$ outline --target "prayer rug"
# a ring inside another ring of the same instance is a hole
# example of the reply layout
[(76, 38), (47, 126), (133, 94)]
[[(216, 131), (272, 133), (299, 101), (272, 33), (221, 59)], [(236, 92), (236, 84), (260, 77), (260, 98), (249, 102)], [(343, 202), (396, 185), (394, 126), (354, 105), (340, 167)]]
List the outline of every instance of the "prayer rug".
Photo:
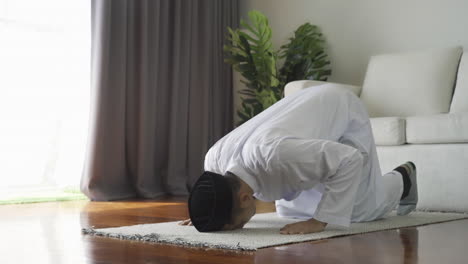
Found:
[(413, 212), (406, 216), (398, 216), (394, 213), (384, 219), (376, 221), (361, 223), (354, 223), (347, 229), (342, 228), (335, 226), (328, 226), (323, 232), (303, 235), (285, 235), (279, 234), (279, 229), (286, 225), (300, 220), (294, 219), (279, 218), (275, 213), (256, 214), (242, 229), (231, 231), (225, 231), (206, 233), (200, 233), (192, 226), (181, 226), (176, 223), (181, 221), (172, 222), (126, 226), (113, 228), (87, 229), (81, 230), (84, 234), (123, 239), (196, 247), (216, 248), (223, 249), (253, 251), (262, 248), (329, 238), (357, 234), (407, 227), (419, 226), (429, 224), (468, 218), (468, 214), (432, 212)]

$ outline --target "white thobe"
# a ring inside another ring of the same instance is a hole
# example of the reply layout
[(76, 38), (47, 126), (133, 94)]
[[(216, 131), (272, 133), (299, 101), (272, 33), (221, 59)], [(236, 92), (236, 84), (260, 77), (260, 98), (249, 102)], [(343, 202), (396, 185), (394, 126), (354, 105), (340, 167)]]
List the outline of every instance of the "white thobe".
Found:
[(253, 189), (255, 198), (265, 201), (276, 201), (277, 212), (280, 216), (298, 218), (312, 218), (334, 225), (349, 226), (350, 222), (369, 221), (382, 217), (397, 206), (402, 190), (402, 181), (400, 173), (394, 172), (382, 177), (368, 115), (361, 101), (351, 92), (332, 84), (326, 84), (305, 89), (283, 99), (232, 131), (217, 142), (207, 153), (205, 159), (205, 170), (225, 175), (228, 171), (238, 176)]

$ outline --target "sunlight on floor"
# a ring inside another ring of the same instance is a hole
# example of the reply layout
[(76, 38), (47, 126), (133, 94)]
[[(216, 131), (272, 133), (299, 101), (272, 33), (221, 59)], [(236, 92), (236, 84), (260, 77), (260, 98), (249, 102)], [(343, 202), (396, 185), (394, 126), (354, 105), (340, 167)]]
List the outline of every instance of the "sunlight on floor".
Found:
[(14, 189), (16, 188), (9, 188), (0, 192), (0, 205), (13, 204), (35, 203), (42, 202), (66, 201), (81, 200), (87, 200), (89, 199), (76, 188), (61, 188), (51, 187), (35, 186), (29, 189), (27, 188)]

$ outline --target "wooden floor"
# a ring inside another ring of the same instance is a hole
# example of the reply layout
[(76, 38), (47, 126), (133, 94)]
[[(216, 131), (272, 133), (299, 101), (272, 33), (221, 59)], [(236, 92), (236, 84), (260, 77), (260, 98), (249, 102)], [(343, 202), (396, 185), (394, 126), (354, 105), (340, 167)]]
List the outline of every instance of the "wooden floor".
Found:
[[(253, 252), (243, 252), (199, 249), (96, 237), (81, 234), (81, 228), (93, 226), (97, 228), (180, 220), (187, 217), (185, 198), (167, 198), (156, 201), (93, 202), (84, 201), (0, 206), (0, 245), (0, 264), (31, 263), (166, 263), (234, 263), (367, 263), (468, 263), (468, 220), (462, 220), (413, 228), (409, 228), (364, 234), (291, 245), (268, 248)], [(270, 204), (259, 204), (258, 212), (271, 212), (275, 208)]]

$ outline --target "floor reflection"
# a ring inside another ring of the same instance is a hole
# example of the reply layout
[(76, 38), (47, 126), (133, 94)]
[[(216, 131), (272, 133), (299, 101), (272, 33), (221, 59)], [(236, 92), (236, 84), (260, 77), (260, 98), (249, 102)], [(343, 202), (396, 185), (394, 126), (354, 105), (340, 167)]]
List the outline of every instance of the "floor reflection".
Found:
[[(129, 201), (103, 202), (90, 202), (84, 206), (80, 213), (80, 223), (82, 228), (102, 228), (172, 221), (171, 220), (179, 220), (185, 217), (185, 213), (182, 207), (187, 207), (184, 203), (174, 198), (173, 201), (165, 203), (164, 201), (155, 202), (138, 200), (133, 202)], [(83, 235), (82, 238), (85, 254), (90, 263), (160, 263), (166, 259), (170, 259), (177, 255), (177, 263), (186, 263), (190, 259), (188, 251), (180, 247), (135, 241), (112, 238), (99, 237), (88, 235)]]
[(248, 254), (244, 252), (185, 248), (175, 246), (161, 245), (82, 235), (81, 228), (93, 226), (102, 227), (128, 225), (182, 219), (187, 216), (187, 209), (183, 202), (163, 200), (159, 202), (133, 202), (87, 203), (82, 201), (58, 203), (0, 206), (1, 223), (0, 230), (2, 237), (0, 241), (0, 263), (158, 263), (256, 263), (260, 264), (293, 263), (418, 263), (467, 263), (466, 259), (468, 231), (468, 220), (461, 220), (423, 226), (363, 234), (263, 249)]
[(291, 259), (295, 259), (294, 263), (313, 263), (319, 259), (319, 263), (400, 263), (409, 264), (418, 262), (418, 242), (419, 238), (418, 229), (414, 228), (408, 228), (406, 229), (385, 231), (383, 232), (375, 232), (338, 238), (316, 241), (309, 243), (289, 245), (258, 251), (255, 257), (255, 263), (269, 263), (280, 260), (287, 262)]
[(82, 228), (93, 227), (100, 228), (152, 223), (172, 221), (176, 221), (188, 217), (188, 212), (186, 204), (183, 202), (187, 199), (184, 197), (177, 197), (170, 200), (167, 198), (162, 198), (157, 201), (153, 200), (118, 201), (108, 202), (90, 202), (86, 203), (80, 213), (80, 220)]
[(0, 258), (0, 263), (49, 263), (53, 264), (58, 263), (84, 263), (84, 250), (81, 241), (81, 230), (78, 218), (81, 202), (68, 202), (66, 203), (50, 203), (18, 205), (4, 206), (0, 207), (2, 212), (0, 232), (2, 235), (0, 242), (1, 251)]
[(399, 231), (401, 240), (404, 250), (404, 263), (406, 264), (413, 263), (417, 263), (419, 259), (418, 257), (419, 247), (419, 232), (417, 228), (405, 228), (400, 230)]

